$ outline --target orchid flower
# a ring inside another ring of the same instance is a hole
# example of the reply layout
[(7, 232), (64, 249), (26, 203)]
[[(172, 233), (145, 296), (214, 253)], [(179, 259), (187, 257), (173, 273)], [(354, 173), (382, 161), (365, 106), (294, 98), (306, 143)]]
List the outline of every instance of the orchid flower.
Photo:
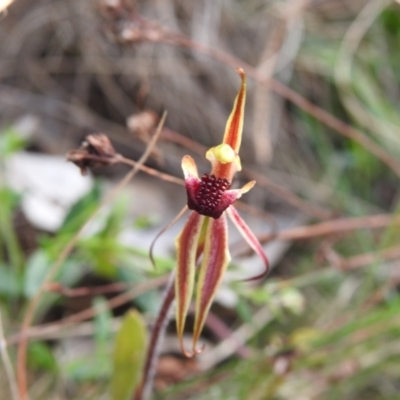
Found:
[[(240, 189), (231, 189), (231, 185), (234, 174), (241, 169), (241, 162), (238, 154), (241, 142), (246, 92), (246, 77), (244, 71), (238, 67), (237, 71), (242, 80), (240, 89), (235, 100), (231, 114), (227, 122), (222, 144), (207, 150), (206, 157), (211, 163), (211, 172), (199, 178), (196, 165), (193, 159), (187, 155), (183, 157), (182, 163), (188, 200), (187, 206), (192, 211), (180, 235), (176, 238), (177, 256), (177, 268), (175, 281), (176, 315), (177, 332), (182, 351), (187, 357), (191, 357), (201, 352), (203, 348), (197, 349), (197, 343), (215, 295), (230, 261), (230, 256), (228, 245), (227, 214), (251, 247), (262, 259), (265, 265), (265, 270), (262, 274), (248, 280), (258, 279), (266, 275), (269, 269), (269, 263), (260, 243), (233, 206), (234, 202), (255, 185), (255, 181), (249, 182)], [(194, 291), (196, 291), (195, 320), (194, 324), (192, 352), (186, 351), (183, 345), (183, 335), (187, 314)], [(201, 255), (201, 263), (196, 266)]]

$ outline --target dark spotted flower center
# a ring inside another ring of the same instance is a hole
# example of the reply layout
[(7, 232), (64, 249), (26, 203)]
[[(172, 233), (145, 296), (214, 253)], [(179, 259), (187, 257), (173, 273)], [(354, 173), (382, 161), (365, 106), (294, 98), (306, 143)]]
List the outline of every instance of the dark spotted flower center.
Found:
[(188, 207), (202, 215), (215, 218), (219, 218), (228, 205), (224, 206), (222, 201), (224, 192), (230, 188), (230, 182), (226, 179), (222, 178), (218, 178), (214, 175), (204, 174), (201, 178), (197, 189), (194, 196), (188, 198)]

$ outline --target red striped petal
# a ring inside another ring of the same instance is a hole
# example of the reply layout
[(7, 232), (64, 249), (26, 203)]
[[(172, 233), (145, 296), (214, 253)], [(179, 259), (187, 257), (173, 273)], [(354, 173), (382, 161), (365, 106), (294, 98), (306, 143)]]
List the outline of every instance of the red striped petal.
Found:
[(185, 323), (188, 310), (193, 293), (195, 276), (196, 262), (198, 255), (198, 244), (202, 231), (203, 224), (207, 223), (208, 218), (202, 216), (196, 212), (192, 212), (189, 217), (181, 233), (176, 239), (177, 255), (177, 266), (175, 282), (176, 310), (176, 316), (177, 332), (182, 352), (190, 358), (191, 354), (185, 351), (182, 340)]
[(263, 261), (265, 266), (265, 270), (260, 274), (251, 278), (245, 280), (250, 281), (257, 280), (264, 277), (268, 274), (269, 270), (269, 262), (267, 257), (258, 239), (240, 216), (236, 209), (232, 205), (226, 211), (230, 218), (244, 238), (253, 250), (260, 256)]
[(224, 213), (219, 219), (214, 219), (210, 218), (208, 223), (202, 263), (201, 263), (196, 291), (196, 311), (193, 338), (193, 354), (198, 354), (203, 349), (196, 349), (196, 345), (204, 325), (208, 312), (230, 260), (230, 256), (228, 246), (228, 240), (227, 223)]

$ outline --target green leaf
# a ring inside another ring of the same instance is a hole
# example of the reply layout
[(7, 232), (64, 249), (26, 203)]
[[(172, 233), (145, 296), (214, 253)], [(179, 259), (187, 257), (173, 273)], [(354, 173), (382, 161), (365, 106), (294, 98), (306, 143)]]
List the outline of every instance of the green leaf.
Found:
[(105, 224), (104, 226), (98, 234), (99, 236), (104, 237), (114, 237), (118, 235), (121, 231), (126, 221), (126, 217), (129, 203), (129, 198), (122, 193), (113, 203)]
[[(33, 297), (37, 292), (42, 284), (47, 273), (51, 267), (54, 261), (49, 255), (47, 251), (42, 250), (38, 250), (33, 253), (27, 262), (23, 288), (24, 288), (24, 294), (29, 298)], [(87, 271), (80, 260), (71, 259), (65, 261), (61, 266), (53, 280), (54, 281), (59, 281), (62, 285), (70, 287), (76, 283)]]
[(76, 202), (70, 209), (64, 220), (63, 224), (58, 233), (58, 235), (67, 234), (75, 234), (76, 232), (83, 224), (89, 217), (97, 206), (100, 200), (101, 194), (99, 182), (95, 182), (92, 190)]
[(9, 128), (2, 131), (0, 137), (0, 155), (4, 157), (8, 156), (26, 147), (28, 141), (20, 135), (13, 128)]
[(15, 210), (19, 203), (21, 199), (20, 195), (9, 188), (7, 187), (0, 187), (0, 205), (2, 212), (4, 212), (10, 214)]
[(46, 253), (39, 250), (34, 253), (29, 259), (27, 263), (25, 278), (24, 283), (24, 293), (27, 298), (33, 298), (36, 294), (45, 278), (47, 272), (50, 266), (50, 261)]
[(31, 369), (35, 370), (39, 370), (56, 371), (57, 369), (57, 363), (50, 348), (46, 344), (42, 342), (34, 342), (29, 344), (28, 351), (28, 364)]
[(9, 263), (15, 271), (21, 272), (24, 261), (24, 256), (19, 243), (13, 221), (13, 214), (20, 200), (20, 196), (8, 188), (4, 187), (0, 187), (0, 258), (4, 258), (3, 255), (4, 248), (7, 252), (9, 257)]
[(251, 309), (249, 306), (248, 302), (241, 298), (240, 297), (236, 307), (236, 312), (237, 310), (238, 314), (243, 321), (247, 323), (251, 323), (253, 314)]
[(14, 269), (6, 265), (0, 264), (0, 296), (3, 296), (11, 298), (15, 298), (21, 294), (21, 290), (19, 282)]
[(140, 314), (136, 311), (130, 311), (125, 316), (121, 327), (116, 337), (116, 341), (113, 358), (114, 363), (112, 380), (111, 384), (112, 396), (112, 400), (125, 400), (129, 399), (132, 393), (137, 387), (140, 382), (140, 380), (145, 358), (147, 343), (147, 331), (143, 320)]
[(83, 240), (79, 244), (80, 249), (86, 259), (91, 261), (93, 269), (97, 274), (105, 278), (113, 279), (116, 277), (117, 271), (118, 259), (120, 255), (124, 250), (123, 246), (113, 237), (104, 237), (96, 236)]

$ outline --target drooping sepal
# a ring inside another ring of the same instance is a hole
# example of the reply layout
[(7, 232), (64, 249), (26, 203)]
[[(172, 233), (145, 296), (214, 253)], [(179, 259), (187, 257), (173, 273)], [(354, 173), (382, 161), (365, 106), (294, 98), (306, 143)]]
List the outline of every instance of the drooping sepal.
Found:
[(250, 246), (260, 257), (263, 260), (265, 269), (262, 273), (258, 275), (245, 280), (247, 281), (251, 281), (260, 279), (264, 277), (268, 274), (269, 270), (269, 262), (267, 257), (258, 239), (257, 238), (233, 206), (230, 206), (227, 210), (228, 215), (243, 237)]
[(176, 239), (177, 257), (177, 265), (175, 283), (176, 311), (176, 318), (177, 332), (183, 354), (189, 357), (192, 355), (184, 350), (183, 341), (182, 341), (186, 318), (193, 293), (195, 277), (196, 262), (198, 255), (198, 245), (203, 229), (203, 225), (209, 220), (196, 212), (192, 212), (189, 217), (181, 233)]
[(228, 241), (227, 222), (224, 214), (218, 219), (209, 219), (207, 230), (202, 262), (200, 268), (196, 289), (196, 307), (194, 328), (193, 337), (193, 354), (198, 354), (203, 349), (197, 349), (197, 343), (204, 325), (207, 315), (213, 300), (230, 261), (230, 256), (228, 246)]

